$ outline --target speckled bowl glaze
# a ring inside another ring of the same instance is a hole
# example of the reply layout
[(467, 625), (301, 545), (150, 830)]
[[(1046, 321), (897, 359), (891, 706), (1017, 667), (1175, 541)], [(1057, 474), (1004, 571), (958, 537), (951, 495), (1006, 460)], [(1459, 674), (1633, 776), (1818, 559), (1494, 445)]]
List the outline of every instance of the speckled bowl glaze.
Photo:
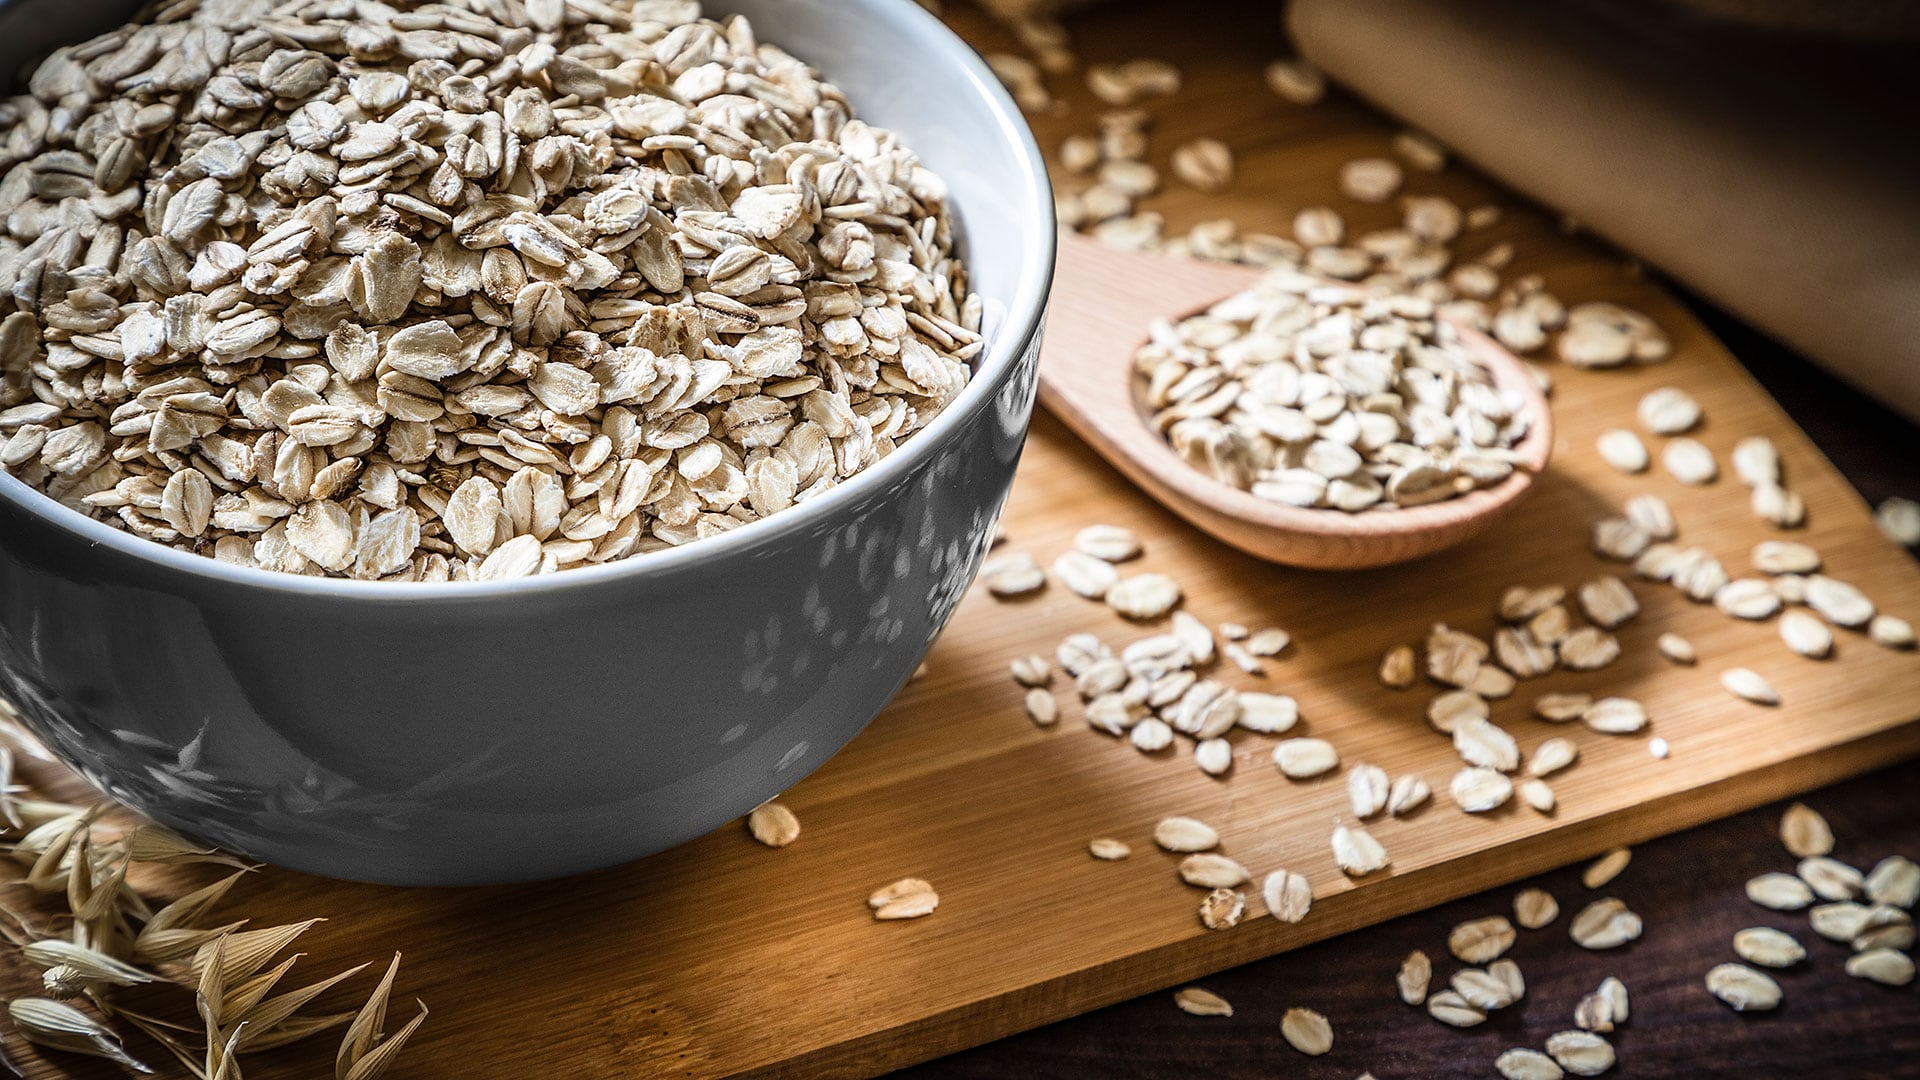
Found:
[[(180, 830), (278, 865), (331, 876), (400, 884), (472, 884), (553, 877), (631, 860), (710, 831), (800, 780), (859, 732), (908, 678), (976, 573), (1013, 475), (1033, 405), (1040, 332), (1055, 248), (1051, 199), (1040, 155), (1014, 106), (969, 48), (908, 0), (734, 0), (709, 5), (709, 14), (746, 13), (759, 31), (840, 83), (865, 119), (896, 129), (951, 186), (976, 287), (986, 301), (990, 345), (963, 396), (893, 455), (835, 490), (767, 520), (685, 547), (603, 567), (510, 582), (413, 585), (304, 578), (234, 567), (150, 543), (86, 518), (0, 474), (0, 689), (51, 749), (114, 797)], [(26, 55), (122, 22), (131, 6), (18, 0), (0, 6), (0, 58), (12, 72)]]

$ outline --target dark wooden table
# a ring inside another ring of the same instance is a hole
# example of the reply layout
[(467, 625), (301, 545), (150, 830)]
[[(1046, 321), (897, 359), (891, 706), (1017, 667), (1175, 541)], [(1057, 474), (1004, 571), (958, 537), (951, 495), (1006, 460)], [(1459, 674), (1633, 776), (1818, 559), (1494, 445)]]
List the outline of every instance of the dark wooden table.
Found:
[[(1533, 881), (1558, 897), (1563, 913), (1551, 928), (1522, 934), (1512, 953), (1529, 981), (1525, 999), (1471, 1031), (1451, 1029), (1397, 1000), (1392, 977), (1408, 950), (1422, 948), (1447, 972), (1446, 932), (1463, 919), (1509, 911), (1515, 885), (1219, 974), (1201, 984), (1232, 1001), (1237, 1014), (1225, 1020), (1179, 1013), (1167, 993), (1156, 993), (899, 1073), (914, 1080), (1110, 1077), (1155, 1078), (1284, 1076), (1350, 1078), (1369, 1071), (1379, 1080), (1497, 1076), (1492, 1060), (1507, 1047), (1540, 1046), (1549, 1034), (1570, 1028), (1574, 1003), (1611, 973), (1629, 986), (1633, 1019), (1610, 1035), (1620, 1057), (1609, 1077), (1870, 1078), (1920, 1077), (1920, 987), (1890, 988), (1849, 977), (1841, 967), (1850, 950), (1812, 935), (1802, 915), (1766, 911), (1744, 898), (1743, 883), (1763, 871), (1792, 869), (1775, 831), (1782, 806), (1772, 806), (1671, 836), (1639, 848), (1629, 869), (1608, 889), (1645, 916), (1643, 939), (1612, 953), (1589, 953), (1572, 944), (1565, 931), (1572, 912), (1596, 895), (1581, 887), (1578, 866)], [(1869, 501), (1920, 494), (1920, 427), (1867, 399), (1772, 341), (1696, 301), (1694, 307)], [(1910, 762), (1812, 793), (1804, 800), (1827, 816), (1838, 838), (1837, 857), (1864, 868), (1890, 853), (1920, 859), (1920, 762)], [(1705, 992), (1702, 976), (1715, 964), (1733, 959), (1731, 934), (1755, 924), (1786, 929), (1808, 945), (1809, 960), (1778, 975), (1786, 1000), (1774, 1014), (1739, 1016)], [(1280, 1017), (1295, 1005), (1328, 1015), (1336, 1031), (1335, 1048), (1324, 1058), (1307, 1059), (1280, 1037)]]

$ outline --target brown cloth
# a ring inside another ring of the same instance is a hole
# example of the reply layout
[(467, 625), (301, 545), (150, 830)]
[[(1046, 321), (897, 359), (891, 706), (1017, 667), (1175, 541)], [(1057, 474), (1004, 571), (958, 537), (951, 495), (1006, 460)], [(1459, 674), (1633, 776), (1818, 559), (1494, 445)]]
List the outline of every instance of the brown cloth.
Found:
[(1501, 181), (1575, 218), (1916, 420), (1920, 417), (1920, 61), (1910, 35), (1784, 32), (1692, 6), (1636, 0), (1294, 0), (1287, 21), (1302, 52), (1343, 84), (1439, 139)]

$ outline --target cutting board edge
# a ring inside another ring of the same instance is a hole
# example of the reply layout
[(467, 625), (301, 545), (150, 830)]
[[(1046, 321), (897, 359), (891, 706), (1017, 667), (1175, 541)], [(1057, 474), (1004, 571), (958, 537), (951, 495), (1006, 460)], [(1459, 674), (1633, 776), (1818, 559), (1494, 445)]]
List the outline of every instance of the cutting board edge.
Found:
[[(1502, 845), (1503, 860), (1433, 887), (1454, 864), (1440, 865), (1321, 901), (1306, 921), (1284, 929), (1260, 919), (1252, 925), (1266, 934), (1231, 931), (1198, 941), (1182, 940), (853, 1039), (726, 1075), (741, 1078), (823, 1077), (862, 1080), (1024, 1032), (1203, 977), (1576, 863), (1613, 848), (1647, 842), (1920, 755), (1920, 714), (1907, 721), (1846, 742), (1697, 787), (1679, 789), (1639, 805), (1628, 814), (1590, 820)], [(1004, 1013), (1014, 1021), (988, 1028), (976, 1027), (980, 1018)], [(1239, 947), (1257, 937), (1285, 938), (1277, 947)], [(1382, 972), (1383, 987), (1392, 973)]]

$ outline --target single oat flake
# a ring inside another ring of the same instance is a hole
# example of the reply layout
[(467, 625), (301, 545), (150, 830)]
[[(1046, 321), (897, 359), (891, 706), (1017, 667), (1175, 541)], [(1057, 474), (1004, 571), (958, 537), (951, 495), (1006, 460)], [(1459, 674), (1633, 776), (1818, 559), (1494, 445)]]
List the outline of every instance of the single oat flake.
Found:
[(1551, 894), (1537, 887), (1529, 887), (1516, 894), (1513, 901), (1515, 920), (1522, 927), (1530, 930), (1542, 928), (1550, 924), (1557, 918), (1559, 911), (1558, 903)]
[(1512, 797), (1513, 787), (1510, 779), (1496, 770), (1482, 767), (1470, 767), (1457, 772), (1450, 784), (1450, 793), (1456, 804), (1467, 813), (1480, 813), (1492, 811), (1505, 804)]
[(1782, 698), (1766, 679), (1749, 668), (1730, 668), (1720, 675), (1721, 684), (1729, 693), (1753, 703), (1768, 706), (1778, 706)]
[(1234, 888), (1246, 883), (1251, 878), (1246, 868), (1236, 861), (1226, 856), (1213, 853), (1198, 853), (1187, 856), (1178, 866), (1178, 874), (1187, 884), (1209, 889)]
[(775, 802), (768, 802), (756, 808), (748, 815), (747, 822), (749, 830), (754, 839), (771, 848), (780, 848), (792, 843), (800, 834), (800, 824), (792, 811), (782, 804)]
[(1461, 923), (1454, 927), (1448, 938), (1449, 951), (1462, 962), (1473, 964), (1486, 964), (1504, 954), (1513, 944), (1517, 934), (1511, 922), (1503, 916), (1490, 916)]
[(1581, 947), (1593, 950), (1604, 950), (1617, 947), (1638, 938), (1643, 930), (1643, 922), (1640, 916), (1629, 910), (1623, 902), (1615, 898), (1606, 898), (1589, 904), (1574, 916), (1570, 925), (1570, 936)]
[(1560, 1080), (1564, 1073), (1560, 1065), (1543, 1052), (1527, 1048), (1513, 1048), (1502, 1053), (1495, 1061), (1495, 1068), (1505, 1080)]
[(916, 878), (903, 878), (874, 892), (867, 900), (876, 920), (897, 920), (918, 918), (931, 914), (939, 905), (939, 897), (929, 882)]
[(1795, 858), (1806, 858), (1829, 855), (1833, 850), (1835, 842), (1831, 829), (1824, 817), (1803, 803), (1795, 802), (1782, 814), (1779, 831), (1782, 843)]
[(1615, 1062), (1615, 1053), (1610, 1043), (1598, 1034), (1580, 1030), (1568, 1030), (1549, 1036), (1545, 1042), (1545, 1050), (1567, 1072), (1577, 1076), (1597, 1076), (1611, 1068)]
[(1714, 967), (1707, 973), (1705, 981), (1708, 991), (1735, 1011), (1767, 1011), (1777, 1007), (1782, 999), (1781, 987), (1772, 978), (1753, 968), (1737, 963), (1724, 963)]
[(1805, 958), (1805, 948), (1789, 934), (1771, 927), (1752, 927), (1736, 932), (1732, 942), (1735, 953), (1748, 963), (1777, 968), (1789, 967)]
[(1224, 998), (1212, 992), (1196, 987), (1186, 987), (1174, 992), (1174, 1000), (1177, 1007), (1191, 1015), (1210, 1017), (1230, 1017), (1234, 1014), (1231, 1004)]
[(1417, 1005), (1426, 1000), (1432, 973), (1431, 961), (1425, 952), (1417, 949), (1408, 954), (1396, 974), (1396, 984), (1401, 1000), (1410, 1005)]
[(1292, 1048), (1308, 1056), (1321, 1056), (1332, 1050), (1334, 1036), (1331, 1024), (1324, 1015), (1310, 1009), (1295, 1007), (1287, 1010), (1283, 1016), (1281, 1026), (1282, 1036)]
[(1813, 903), (1815, 896), (1812, 888), (1797, 876), (1779, 872), (1770, 872), (1751, 879), (1746, 885), (1745, 890), (1749, 899), (1760, 906), (1775, 910), (1787, 911), (1804, 909)]
[(1582, 873), (1582, 884), (1588, 889), (1598, 889), (1609, 883), (1625, 870), (1632, 858), (1631, 849), (1622, 847), (1613, 849), (1591, 864)]
[(1359, 877), (1385, 869), (1390, 860), (1383, 846), (1365, 829), (1340, 825), (1332, 833), (1331, 844), (1336, 864), (1349, 876)]
[(1262, 897), (1270, 915), (1285, 923), (1297, 923), (1306, 917), (1311, 907), (1312, 891), (1310, 884), (1304, 876), (1284, 870), (1277, 870), (1268, 874), (1263, 881)]
[(1225, 887), (1212, 889), (1199, 905), (1199, 916), (1202, 923), (1207, 929), (1215, 930), (1230, 929), (1239, 924), (1245, 913), (1245, 894), (1237, 890)]
[(1210, 850), (1219, 844), (1219, 834), (1210, 826), (1194, 818), (1177, 816), (1163, 819), (1156, 825), (1153, 835), (1154, 842), (1164, 850), (1175, 853), (1192, 853)]
[(1487, 1020), (1487, 1012), (1469, 1003), (1456, 991), (1449, 989), (1429, 995), (1426, 1000), (1427, 1011), (1433, 1018), (1451, 1026), (1463, 1028), (1479, 1025)]

